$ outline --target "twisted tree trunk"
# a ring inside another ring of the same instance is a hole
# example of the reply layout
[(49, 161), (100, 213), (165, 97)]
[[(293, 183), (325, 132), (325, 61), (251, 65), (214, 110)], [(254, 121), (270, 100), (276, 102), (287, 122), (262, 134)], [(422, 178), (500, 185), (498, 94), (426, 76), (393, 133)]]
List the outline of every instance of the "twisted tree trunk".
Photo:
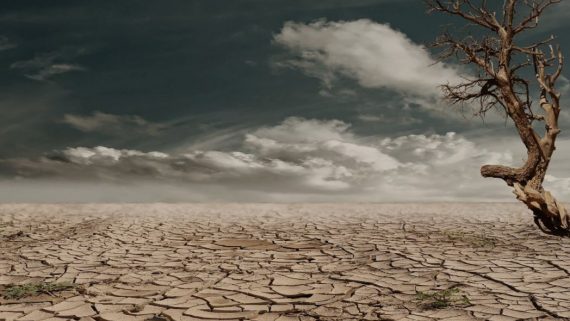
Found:
[(542, 185), (552, 156), (556, 148), (555, 143), (557, 136), (560, 132), (558, 125), (559, 111), (542, 96), (540, 104), (545, 113), (546, 133), (541, 140), (533, 129), (525, 122), (517, 123), (518, 118), (513, 118), (523, 142), (527, 142), (528, 156), (526, 164), (520, 168), (513, 168), (497, 165), (486, 165), (481, 168), (481, 174), (485, 177), (501, 178), (514, 188), (513, 192), (519, 200), (525, 204), (534, 214), (535, 223), (543, 232), (558, 235), (570, 236), (570, 218), (564, 205), (556, 200), (549, 191), (545, 190)]
[[(560, 110), (560, 95), (555, 86), (562, 72), (564, 61), (561, 49), (555, 50), (551, 43), (554, 37), (525, 46), (518, 45), (514, 41), (517, 35), (538, 26), (540, 17), (546, 9), (561, 2), (561, 0), (505, 0), (502, 9), (502, 17), (496, 14), (496, 7), (490, 8), (486, 0), (425, 0), (432, 11), (441, 12), (462, 18), (474, 26), (481, 29), (479, 38), (469, 35), (459, 40), (446, 33), (440, 36), (434, 45), (445, 49), (441, 58), (458, 58), (463, 63), (476, 66), (480, 72), (478, 76), (463, 83), (443, 86), (445, 97), (456, 105), (476, 101), (480, 103), (478, 114), (483, 115), (492, 108), (502, 108), (515, 125), (520, 138), (527, 150), (527, 160), (521, 168), (515, 168), (499, 165), (486, 165), (481, 168), (481, 176), (503, 179), (508, 185), (513, 187), (517, 199), (523, 202), (534, 214), (536, 223), (543, 232), (551, 234), (570, 236), (570, 218), (565, 207), (552, 196), (542, 185), (555, 148), (556, 139), (560, 132), (558, 121)], [(535, 114), (530, 92), (533, 84), (538, 88), (540, 95), (540, 106), (542, 114)], [(535, 79), (527, 79), (518, 73), (528, 67), (534, 67)], [(546, 130), (542, 138), (534, 129), (535, 122), (544, 122)]]

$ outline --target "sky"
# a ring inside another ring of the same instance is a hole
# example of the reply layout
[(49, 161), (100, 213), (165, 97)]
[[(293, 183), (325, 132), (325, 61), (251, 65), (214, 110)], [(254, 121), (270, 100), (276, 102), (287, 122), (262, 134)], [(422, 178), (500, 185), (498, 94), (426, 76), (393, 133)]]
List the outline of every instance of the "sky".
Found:
[[(455, 61), (438, 62), (428, 46), (443, 28), (461, 30), (462, 22), (427, 12), (422, 0), (121, 0), (63, 0), (55, 2), (29, 0), (4, 3), (0, 18), (0, 202), (376, 202), (513, 201), (511, 190), (500, 180), (480, 178), (479, 169), (484, 164), (521, 165), (526, 153), (512, 125), (498, 113), (480, 119), (469, 110), (447, 105), (442, 99), (438, 85), (456, 82), (473, 71)], [(563, 130), (570, 127), (570, 113), (562, 111), (558, 147), (545, 184), (558, 198), (570, 198), (570, 135)], [(562, 0), (557, 9), (546, 13), (539, 28), (517, 40), (525, 43), (554, 34), (563, 48), (570, 48), (570, 0)], [(565, 70), (559, 89), (570, 96), (569, 70)]]

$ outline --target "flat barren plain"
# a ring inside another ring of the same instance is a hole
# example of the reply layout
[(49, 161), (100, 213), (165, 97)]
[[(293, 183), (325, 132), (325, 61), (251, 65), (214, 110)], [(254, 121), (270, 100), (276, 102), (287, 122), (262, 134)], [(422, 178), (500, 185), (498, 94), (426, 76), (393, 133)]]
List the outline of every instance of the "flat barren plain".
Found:
[(125, 205), (113, 204), (73, 205), (0, 205), (0, 320), (84, 320), (126, 321), (255, 320), (488, 320), (499, 321), (522, 320), (570, 320), (570, 240), (541, 234), (533, 224), (531, 214), (517, 204), (441, 204), (155, 204)]

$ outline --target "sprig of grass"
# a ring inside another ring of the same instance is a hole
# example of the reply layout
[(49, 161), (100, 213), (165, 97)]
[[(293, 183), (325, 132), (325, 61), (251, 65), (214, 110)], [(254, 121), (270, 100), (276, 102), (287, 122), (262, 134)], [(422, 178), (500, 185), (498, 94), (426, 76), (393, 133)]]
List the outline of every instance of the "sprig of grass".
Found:
[(445, 235), (449, 241), (461, 241), (471, 245), (474, 247), (495, 247), (496, 243), (496, 240), (486, 235), (482, 234), (473, 235), (460, 231), (451, 231), (447, 230), (443, 231), (443, 235)]
[(442, 309), (453, 306), (464, 305), (466, 306), (471, 304), (467, 296), (465, 295), (460, 295), (460, 290), (457, 288), (451, 288), (443, 290), (428, 293), (430, 292), (423, 292), (419, 291), (415, 294), (418, 301), (422, 302), (422, 306), (427, 309)]
[(58, 292), (64, 291), (75, 287), (75, 285), (69, 282), (55, 283), (43, 282), (38, 283), (33, 283), (18, 285), (11, 285), (6, 288), (3, 295), (4, 298), (10, 300), (16, 300), (31, 296), (35, 296), (41, 294), (52, 294)]

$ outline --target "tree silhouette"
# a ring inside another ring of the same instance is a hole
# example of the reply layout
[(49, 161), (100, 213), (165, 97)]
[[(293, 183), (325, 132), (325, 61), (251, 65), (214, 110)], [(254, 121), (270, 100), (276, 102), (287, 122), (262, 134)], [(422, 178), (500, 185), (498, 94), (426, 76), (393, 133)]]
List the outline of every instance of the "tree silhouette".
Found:
[[(543, 232), (551, 234), (570, 236), (570, 218), (563, 204), (557, 201), (542, 185), (554, 151), (556, 139), (560, 132), (558, 125), (561, 94), (555, 89), (562, 72), (564, 60), (560, 47), (552, 44), (554, 37), (524, 45), (519, 39), (521, 35), (539, 26), (540, 19), (546, 10), (559, 4), (562, 0), (504, 0), (502, 6), (499, 1), (475, 0), (426, 0), (431, 12), (438, 12), (461, 18), (478, 31), (477, 36), (471, 35), (457, 37), (448, 32), (444, 32), (436, 39), (434, 46), (442, 49), (440, 59), (456, 58), (462, 63), (476, 67), (477, 75), (458, 84), (442, 85), (444, 96), (453, 104), (466, 104), (476, 103), (478, 114), (483, 115), (493, 109), (500, 109), (513, 121), (520, 138), (527, 150), (527, 161), (520, 167), (516, 168), (499, 165), (486, 165), (481, 168), (481, 174), (485, 177), (500, 178), (514, 188), (514, 193), (534, 214), (534, 221)], [(533, 100), (533, 91), (538, 101), (539, 108), (535, 108)], [(537, 130), (537, 124), (544, 124), (545, 131)]]

